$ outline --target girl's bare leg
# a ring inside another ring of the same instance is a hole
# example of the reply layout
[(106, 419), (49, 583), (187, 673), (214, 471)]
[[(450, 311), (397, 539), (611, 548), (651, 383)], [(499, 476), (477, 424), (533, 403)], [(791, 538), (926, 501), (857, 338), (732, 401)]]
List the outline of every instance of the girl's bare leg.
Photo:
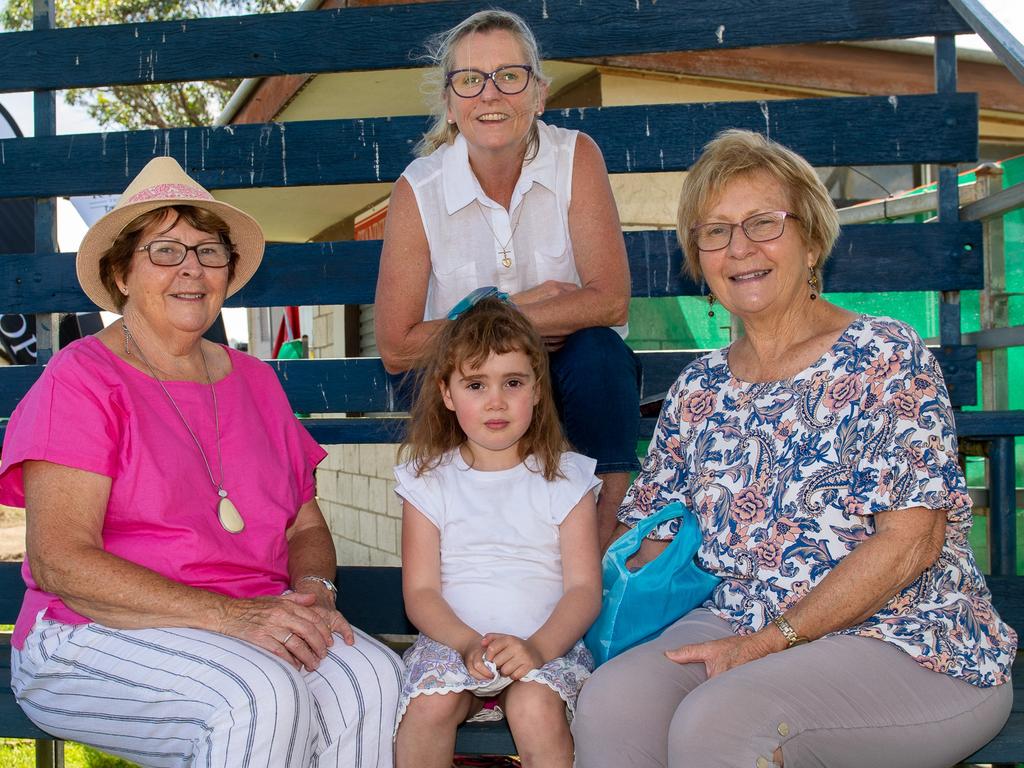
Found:
[(553, 690), (541, 683), (520, 681), (512, 684), (503, 694), (506, 714), (524, 768), (572, 768), (574, 747), (565, 712), (565, 703)]
[(482, 701), (467, 691), (457, 693), (423, 694), (412, 698), (398, 728), (395, 747), (396, 768), (450, 768), (454, 751), (457, 726), (482, 706)]

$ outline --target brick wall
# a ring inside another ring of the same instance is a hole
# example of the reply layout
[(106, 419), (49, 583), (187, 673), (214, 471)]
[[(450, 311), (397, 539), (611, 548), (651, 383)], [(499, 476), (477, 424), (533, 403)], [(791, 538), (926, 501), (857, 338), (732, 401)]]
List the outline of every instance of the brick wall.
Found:
[(334, 540), (340, 565), (399, 565), (401, 546), (401, 502), (394, 493), (395, 482), (393, 472), (396, 445), (344, 445), (329, 447), (329, 454), (317, 471), (318, 498)]

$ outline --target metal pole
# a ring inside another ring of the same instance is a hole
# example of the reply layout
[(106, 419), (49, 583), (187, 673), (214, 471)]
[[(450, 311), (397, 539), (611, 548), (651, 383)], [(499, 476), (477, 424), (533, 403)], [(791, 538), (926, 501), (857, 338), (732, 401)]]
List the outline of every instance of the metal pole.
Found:
[[(951, 33), (935, 37), (935, 74), (936, 92), (942, 94), (955, 93), (957, 89), (957, 67), (955, 37)], [(953, 221), (959, 219), (959, 200), (957, 170), (955, 165), (940, 165), (938, 172), (938, 217), (940, 221)], [(939, 310), (940, 340), (943, 345), (959, 345), (961, 329), (960, 295), (958, 291), (948, 291), (941, 294)]]
[(1001, 437), (992, 439), (989, 454), (990, 486), (989, 535), (990, 571), (992, 575), (1003, 576), (1014, 576), (1016, 569), (1016, 515), (1014, 441), (1014, 437)]
[[(1005, 262), (1003, 216), (994, 216), (985, 219), (983, 225), (984, 273), (984, 288), (980, 294), (980, 325), (983, 330), (1007, 327), (1009, 320)], [(1007, 353), (1005, 348), (980, 350), (978, 355), (982, 365), (983, 402), (985, 410), (1005, 410), (1009, 409)], [(977, 170), (978, 186), (981, 200), (1002, 190), (1003, 169), (995, 164), (986, 163)]]

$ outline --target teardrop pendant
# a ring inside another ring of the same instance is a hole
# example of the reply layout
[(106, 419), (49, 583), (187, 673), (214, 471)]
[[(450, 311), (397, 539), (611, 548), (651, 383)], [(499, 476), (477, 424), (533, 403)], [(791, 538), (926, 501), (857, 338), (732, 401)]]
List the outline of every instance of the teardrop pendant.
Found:
[(219, 522), (224, 529), (230, 533), (239, 533), (244, 529), (245, 525), (243, 519), (232, 501), (226, 496), (226, 492), (221, 490), (222, 497), (219, 502), (217, 511)]

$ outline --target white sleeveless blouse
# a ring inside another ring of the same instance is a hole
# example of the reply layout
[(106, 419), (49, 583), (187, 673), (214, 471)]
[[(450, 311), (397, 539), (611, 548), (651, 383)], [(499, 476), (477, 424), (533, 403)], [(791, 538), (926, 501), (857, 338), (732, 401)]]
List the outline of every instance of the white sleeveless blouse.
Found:
[(512, 295), (549, 279), (580, 284), (569, 233), (568, 214), (571, 199), (574, 152), (578, 132), (548, 125), (538, 120), (539, 145), (537, 157), (525, 163), (511, 199), (509, 211), (485, 194), (470, 167), (467, 142), (460, 134), (453, 144), (441, 146), (428, 156), (414, 161), (403, 172), (415, 195), (431, 253), (431, 268), (424, 320), (444, 318), (450, 309), (472, 289), (491, 284)]

